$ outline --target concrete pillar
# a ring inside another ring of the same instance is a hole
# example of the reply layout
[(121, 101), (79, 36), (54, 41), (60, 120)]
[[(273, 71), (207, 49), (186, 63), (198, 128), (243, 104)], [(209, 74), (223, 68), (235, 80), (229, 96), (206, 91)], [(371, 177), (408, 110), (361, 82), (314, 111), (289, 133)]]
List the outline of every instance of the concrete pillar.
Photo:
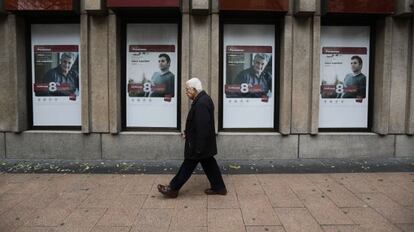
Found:
[(409, 92), (407, 106), (407, 111), (406, 130), (407, 134), (413, 135), (414, 133), (414, 17), (411, 18), (411, 22), (410, 29), (411, 33), (410, 40), (411, 38), (410, 47), (410, 51), (411, 51), (408, 71), (409, 73), (409, 86), (408, 84)]
[(312, 66), (312, 74), (311, 97), (311, 105), (310, 112), (311, 110), (310, 118), (311, 116), (310, 123), (310, 134), (317, 134), (319, 127), (319, 105), (320, 83), (320, 40), (321, 24), (321, 20), (320, 16), (316, 15), (317, 16), (313, 16), (313, 22), (312, 53), (311, 68)]
[(400, 16), (408, 16), (413, 14), (413, 9), (412, 9), (414, 2), (413, 0), (396, 0), (395, 3), (395, 11), (394, 9), (395, 15)]
[(312, 84), (312, 51), (313, 47), (312, 43), (313, 37), (312, 31), (313, 21), (312, 17), (303, 17), (305, 18), (293, 17), (293, 55), (292, 98), (292, 110), (291, 133), (295, 134), (308, 133), (310, 132), (311, 99), (312, 91), (310, 87)]
[(81, 14), (80, 19), (80, 40), (81, 46), (80, 44), (81, 68), (80, 72), (81, 74), (81, 107), (82, 105), (81, 114), (81, 125), (82, 123), (81, 129), (83, 133), (90, 133), (90, 122), (91, 118), (90, 111), (90, 99), (89, 76), (89, 32), (88, 34), (89, 28), (89, 18), (87, 14)]
[(390, 100), (391, 71), (392, 41), (392, 17), (385, 17), (387, 18), (377, 20), (376, 31), (375, 58), (375, 70), (374, 74), (375, 78), (374, 83), (374, 99), (372, 99), (374, 103), (373, 110), (373, 132), (381, 134), (387, 134), (389, 126)]
[(15, 15), (9, 15), (0, 19), (0, 87), (0, 108), (2, 112), (0, 115), (0, 131), (5, 131), (20, 132), (28, 128), (27, 86), (26, 57), (26, 27), (24, 19)]
[(201, 81), (205, 90), (210, 94), (211, 87), (209, 79), (210, 79), (210, 50), (211, 28), (211, 16), (190, 15), (190, 77), (198, 77)]
[(9, 48), (8, 50), (9, 24), (8, 17), (1, 14), (0, 19), (0, 70), (2, 70), (0, 73), (0, 108), (2, 112), (0, 115), (0, 131), (6, 131), (11, 130), (14, 121), (12, 116), (14, 114), (12, 98), (11, 96), (9, 97), (10, 92), (9, 90), (13, 89), (13, 82), (9, 74)]
[(81, 9), (82, 11), (86, 11), (92, 13), (102, 13), (106, 8), (106, 1), (100, 0), (81, 0)]
[(284, 22), (283, 35), (281, 36), (281, 40), (280, 69), (280, 86), (279, 121), (279, 129), (280, 133), (286, 135), (290, 134), (291, 128), (291, 118), (292, 96), (292, 59), (293, 47), (292, 43), (293, 26), (293, 18), (290, 14), (284, 17)]
[[(182, 70), (182, 90), (184, 90), (186, 81), (192, 77), (196, 77), (200, 79), (205, 90), (212, 98), (216, 107), (216, 123), (217, 125), (219, 97), (219, 46), (219, 19), (218, 15), (191, 15), (183, 14), (182, 27)], [(189, 109), (189, 102), (183, 91), (182, 96), (182, 104), (181, 108), (182, 118), (182, 129), (184, 130), (187, 113)]]
[(191, 3), (191, 12), (194, 14), (205, 14), (203, 15), (209, 14), (210, 10), (210, 0), (192, 0)]
[(189, 14), (190, 10), (190, 1), (192, 0), (181, 0), (181, 12), (184, 14)]
[(214, 15), (214, 13), (219, 13), (219, 0), (210, 0), (211, 2), (211, 11)]
[(406, 119), (408, 106), (407, 101), (408, 88), (409, 68), (410, 31), (410, 18), (393, 18), (392, 35), (392, 53), (390, 94), (389, 129), (389, 133), (396, 134), (401, 134), (405, 133)]
[[(181, 90), (185, 90), (185, 83), (190, 77), (190, 21), (190, 17), (188, 13), (183, 13), (182, 18), (182, 23), (181, 42), (182, 46), (181, 47)], [(190, 104), (188, 99), (184, 91), (181, 91), (181, 131), (183, 132), (185, 128), (186, 119)]]
[(219, 79), (220, 73), (219, 69), (220, 63), (219, 65), (220, 60), (219, 43), (219, 36), (220, 38), (219, 31), (219, 14), (211, 14), (211, 44), (210, 46), (211, 50), (210, 61), (211, 59), (210, 66), (210, 95), (213, 101), (216, 108), (215, 111), (215, 119), (216, 133), (218, 132), (219, 104), (220, 104), (219, 91), (219, 87), (220, 83)]
[(109, 132), (109, 113), (108, 68), (108, 16), (89, 16), (90, 23), (89, 34), (89, 47), (88, 51), (89, 67), (90, 106), (91, 124), (91, 132), (101, 132), (105, 133)]
[(5, 133), (0, 133), (0, 160), (3, 159), (7, 158), (6, 157), (6, 153), (5, 138)]
[(110, 133), (115, 134), (120, 132), (122, 127), (121, 104), (121, 52), (120, 43), (121, 39), (120, 26), (119, 20), (115, 14), (109, 14), (108, 39), (108, 61), (109, 69), (108, 67), (109, 83), (108, 85), (109, 89), (109, 119)]
[(294, 0), (294, 13), (298, 15), (302, 15), (311, 14), (315, 13), (317, 5), (318, 0)]

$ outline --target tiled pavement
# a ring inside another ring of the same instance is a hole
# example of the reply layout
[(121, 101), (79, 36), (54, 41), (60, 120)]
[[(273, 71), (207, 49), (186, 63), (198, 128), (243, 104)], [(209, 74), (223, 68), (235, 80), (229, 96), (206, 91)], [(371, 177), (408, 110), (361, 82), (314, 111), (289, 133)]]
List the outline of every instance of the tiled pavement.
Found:
[(224, 176), (229, 192), (228, 196), (205, 196), (203, 190), (209, 185), (204, 175), (194, 175), (184, 187), (177, 199), (165, 199), (157, 192), (156, 183), (167, 183), (172, 175), (126, 175), (104, 174), (10, 174), (2, 173), (0, 177), (0, 232), (53, 232), (57, 231), (84, 232), (217, 232), (225, 231), (233, 232), (292, 232), (297, 231), (354, 232), (358, 231), (387, 232), (401, 231), (414, 232), (414, 173), (352, 173), (330, 174), (271, 174), (249, 175), (228, 175)]

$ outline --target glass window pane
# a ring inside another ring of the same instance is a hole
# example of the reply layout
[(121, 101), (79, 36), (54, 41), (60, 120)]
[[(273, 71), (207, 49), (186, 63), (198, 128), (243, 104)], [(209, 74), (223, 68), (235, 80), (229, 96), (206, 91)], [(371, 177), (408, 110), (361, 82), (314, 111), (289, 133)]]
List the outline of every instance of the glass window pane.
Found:
[(33, 126), (81, 126), (81, 121), (80, 67), (80, 28), (79, 24), (32, 24), (31, 29), (32, 88), (33, 110)]
[(368, 122), (369, 70), (370, 28), (367, 26), (323, 26), (321, 29), (321, 50), (320, 71), (321, 79), (319, 117), (319, 128), (368, 128)]
[(224, 24), (223, 31), (223, 63), (223, 128), (273, 128), (274, 124), (275, 80), (274, 76), (275, 70), (274, 64), (275, 42), (275, 25), (258, 25)]
[(173, 128), (177, 128), (177, 99), (179, 94), (177, 92), (177, 79), (178, 60), (177, 53), (178, 31), (178, 24), (127, 24), (126, 60), (126, 97), (126, 127), (150, 127)]

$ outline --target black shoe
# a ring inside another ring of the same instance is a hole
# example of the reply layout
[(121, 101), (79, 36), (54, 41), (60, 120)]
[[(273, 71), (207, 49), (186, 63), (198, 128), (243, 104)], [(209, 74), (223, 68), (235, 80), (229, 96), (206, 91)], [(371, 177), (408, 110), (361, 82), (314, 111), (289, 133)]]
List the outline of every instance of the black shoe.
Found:
[(178, 195), (178, 191), (176, 190), (172, 190), (170, 186), (167, 185), (167, 186), (159, 184), (157, 187), (159, 192), (163, 194), (165, 196), (169, 198), (176, 198)]
[(214, 190), (210, 188), (211, 189), (205, 189), (204, 193), (208, 195), (225, 195), (227, 194), (227, 190), (228, 189), (224, 188), (218, 190)]

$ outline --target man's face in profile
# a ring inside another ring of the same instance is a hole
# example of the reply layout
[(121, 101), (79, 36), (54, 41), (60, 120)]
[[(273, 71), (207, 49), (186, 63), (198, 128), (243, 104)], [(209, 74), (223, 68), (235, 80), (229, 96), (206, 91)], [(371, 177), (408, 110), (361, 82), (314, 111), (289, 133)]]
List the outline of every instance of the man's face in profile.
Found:
[(60, 67), (61, 69), (63, 74), (66, 75), (67, 75), (67, 74), (70, 70), (73, 63), (72, 59), (66, 57), (61, 59)]
[(260, 58), (256, 58), (254, 61), (253, 66), (254, 69), (256, 74), (258, 75), (262, 74), (261, 73), (264, 69), (266, 65), (266, 61), (265, 60)]
[(187, 85), (186, 85), (185, 89), (185, 93), (189, 99), (193, 100), (196, 96), (197, 95), (197, 91), (193, 88), (192, 88)]
[(352, 59), (351, 62), (351, 66), (352, 70), (354, 73), (358, 73), (361, 72), (362, 68), (362, 64), (359, 64), (361, 63), (357, 60), (359, 59)]
[(170, 65), (167, 61), (168, 60), (164, 57), (160, 57), (158, 63), (159, 61), (159, 67), (161, 71), (167, 71), (169, 69)]

